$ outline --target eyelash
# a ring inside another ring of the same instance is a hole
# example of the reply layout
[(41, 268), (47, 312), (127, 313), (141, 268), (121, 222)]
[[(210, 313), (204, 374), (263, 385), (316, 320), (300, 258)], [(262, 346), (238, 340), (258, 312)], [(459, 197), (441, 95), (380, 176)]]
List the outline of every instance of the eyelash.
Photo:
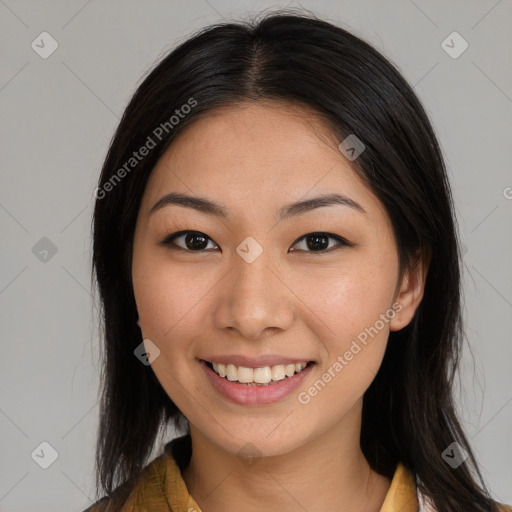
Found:
[[(201, 236), (214, 243), (212, 239), (202, 232), (190, 230), (184, 230), (170, 234), (165, 237), (159, 244), (173, 250), (195, 253), (201, 253), (207, 251), (207, 249), (190, 250), (178, 246), (173, 242), (177, 238), (189, 234), (193, 234)], [(354, 245), (342, 237), (331, 233), (321, 232), (312, 232), (304, 235), (295, 241), (293, 245), (300, 243), (308, 237), (316, 235), (323, 236), (335, 240), (339, 243), (336, 246), (325, 249), (321, 249), (317, 251), (309, 250), (299, 250), (299, 252), (303, 252), (315, 254), (325, 253), (329, 253), (344, 246), (347, 247), (353, 247)]]

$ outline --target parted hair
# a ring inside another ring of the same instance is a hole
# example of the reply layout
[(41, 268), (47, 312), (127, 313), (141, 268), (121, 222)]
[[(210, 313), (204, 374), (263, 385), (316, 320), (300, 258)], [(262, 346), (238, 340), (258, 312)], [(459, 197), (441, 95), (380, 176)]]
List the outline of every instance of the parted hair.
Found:
[[(141, 342), (131, 276), (134, 227), (145, 187), (154, 165), (182, 130), (213, 109), (252, 101), (275, 100), (309, 108), (325, 121), (340, 140), (354, 133), (366, 146), (353, 167), (385, 207), (393, 226), (402, 274), (421, 259), (429, 263), (423, 298), (409, 326), (391, 333), (381, 367), (364, 395), (360, 445), (372, 469), (391, 478), (399, 461), (414, 474), (421, 492), (430, 498), (439, 512), (486, 512), (499, 510), (486, 488), (469, 442), (457, 416), (452, 390), (463, 343), (461, 272), (461, 259), (453, 201), (442, 152), (424, 107), (396, 67), (372, 46), (341, 27), (301, 10), (300, 14), (288, 8), (246, 21), (219, 23), (200, 30), (167, 53), (142, 80), (126, 108), (112, 140), (102, 168), (93, 218), (93, 279), (100, 293), (102, 354), (100, 411), (96, 457), (97, 495), (112, 494), (108, 510), (119, 510), (146, 464), (159, 434), (171, 424), (182, 425), (183, 415), (162, 388), (150, 366), (142, 365), (133, 352)], [(106, 189), (106, 185), (153, 133), (154, 147), (125, 177)], [(456, 441), (469, 456), (464, 463), (454, 469), (443, 460), (442, 452)], [(196, 104), (170, 128), (169, 118), (192, 98)], [(155, 128), (167, 126), (155, 137)]]

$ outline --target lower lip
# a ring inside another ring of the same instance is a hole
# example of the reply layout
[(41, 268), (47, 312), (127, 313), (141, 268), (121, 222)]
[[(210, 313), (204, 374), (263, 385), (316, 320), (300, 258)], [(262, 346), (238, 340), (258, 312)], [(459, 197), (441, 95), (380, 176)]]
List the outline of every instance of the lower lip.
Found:
[(309, 365), (300, 372), (291, 377), (271, 383), (266, 386), (261, 386), (241, 384), (236, 381), (230, 381), (225, 378), (221, 377), (210, 368), (204, 361), (200, 361), (201, 366), (215, 389), (226, 398), (238, 404), (245, 405), (254, 405), (275, 403), (284, 398), (294, 391), (311, 372), (314, 364)]

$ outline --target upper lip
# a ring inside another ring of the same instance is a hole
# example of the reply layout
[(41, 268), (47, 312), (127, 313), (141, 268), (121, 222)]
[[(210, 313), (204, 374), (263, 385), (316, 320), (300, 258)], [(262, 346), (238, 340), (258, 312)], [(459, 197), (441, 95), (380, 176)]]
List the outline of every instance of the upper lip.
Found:
[(271, 354), (269, 355), (262, 355), (255, 357), (250, 357), (239, 355), (221, 355), (217, 356), (213, 355), (201, 359), (207, 362), (223, 364), (232, 364), (240, 367), (255, 368), (267, 366), (294, 364), (299, 363), (313, 361), (309, 358), (292, 358), (285, 356)]

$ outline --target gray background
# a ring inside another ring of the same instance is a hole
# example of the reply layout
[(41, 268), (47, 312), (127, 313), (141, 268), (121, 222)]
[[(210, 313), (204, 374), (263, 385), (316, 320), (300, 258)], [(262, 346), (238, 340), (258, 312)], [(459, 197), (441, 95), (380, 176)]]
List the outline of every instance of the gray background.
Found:
[[(465, 426), (494, 497), (512, 504), (512, 388), (511, 384), (512, 272), (510, 139), (512, 120), (512, 75), (510, 63), (512, 3), (506, 0), (458, 1), (313, 1), (281, 3), (225, 0), (155, 1), (28, 1), (0, 0), (0, 43), (3, 61), (0, 73), (1, 161), (0, 219), (2, 232), (0, 279), (1, 334), (0, 457), (0, 511), (28, 511), (83, 510), (93, 499), (92, 474), (98, 407), (99, 347), (97, 314), (89, 285), (93, 192), (113, 131), (140, 78), (161, 56), (194, 31), (206, 25), (278, 6), (305, 7), (366, 39), (397, 64), (424, 103), (434, 123), (449, 168), (465, 252), (465, 292), (468, 348), (464, 355), (458, 402)], [(59, 454), (49, 469), (42, 469), (30, 455), (46, 440)], [(455, 30), (470, 44), (457, 59), (448, 55), (440, 44)], [(45, 60), (30, 45), (45, 30), (58, 42), (58, 49)], [(39, 252), (51, 246), (45, 237), (57, 248), (56, 254)]]

